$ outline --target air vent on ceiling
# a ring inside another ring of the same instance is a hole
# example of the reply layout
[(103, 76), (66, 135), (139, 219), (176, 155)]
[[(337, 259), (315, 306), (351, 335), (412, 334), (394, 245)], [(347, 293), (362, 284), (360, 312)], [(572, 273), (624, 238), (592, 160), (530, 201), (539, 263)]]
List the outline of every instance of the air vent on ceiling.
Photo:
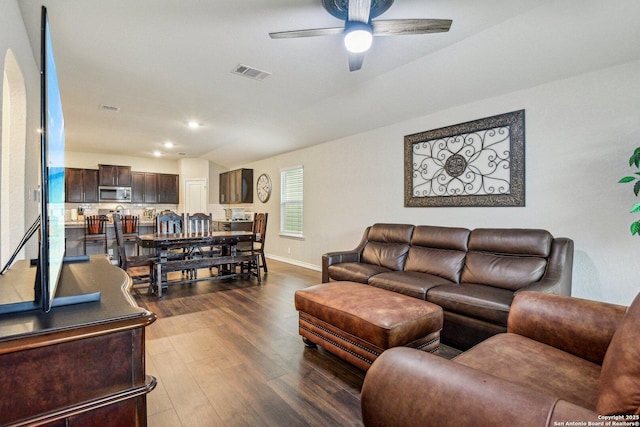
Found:
[(100, 104), (99, 107), (100, 110), (102, 110), (114, 112), (118, 112), (120, 108), (119, 107), (105, 104)]
[(238, 64), (231, 72), (237, 74), (256, 80), (261, 81), (272, 75), (271, 73), (241, 64)]

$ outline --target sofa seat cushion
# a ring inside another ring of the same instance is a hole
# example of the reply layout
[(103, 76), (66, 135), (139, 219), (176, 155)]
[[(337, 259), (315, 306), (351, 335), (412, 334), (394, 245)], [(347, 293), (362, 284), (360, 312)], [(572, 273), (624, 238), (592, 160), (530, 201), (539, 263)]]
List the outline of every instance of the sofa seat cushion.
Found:
[(376, 287), (400, 293), (424, 300), (426, 300), (428, 290), (436, 286), (453, 284), (451, 281), (439, 276), (431, 274), (412, 271), (394, 271), (377, 274), (369, 278), (369, 284)]
[(567, 401), (584, 408), (595, 410), (598, 397), (598, 386), (601, 369), (599, 365), (550, 346), (516, 334), (506, 333), (493, 336), (453, 359), (458, 363), (543, 393), (552, 397)]
[(350, 281), (362, 283), (368, 283), (369, 278), (377, 274), (392, 271), (389, 269), (382, 266), (355, 262), (357, 263), (342, 263), (333, 265), (328, 267), (329, 277), (334, 280), (339, 281)]
[(483, 285), (464, 283), (439, 286), (429, 289), (427, 293), (427, 301), (434, 303), (442, 307), (446, 311), (463, 315), (506, 327), (510, 308), (514, 295), (513, 291)]

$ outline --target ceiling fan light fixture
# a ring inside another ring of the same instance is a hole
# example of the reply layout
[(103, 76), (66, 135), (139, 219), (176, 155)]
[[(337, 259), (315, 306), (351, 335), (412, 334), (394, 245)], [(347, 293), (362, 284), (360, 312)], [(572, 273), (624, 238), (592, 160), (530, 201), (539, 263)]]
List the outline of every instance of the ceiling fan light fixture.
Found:
[(344, 35), (344, 43), (347, 50), (353, 53), (362, 53), (367, 51), (371, 46), (373, 38), (373, 33), (371, 25), (363, 22), (351, 21), (353, 22), (347, 22)]

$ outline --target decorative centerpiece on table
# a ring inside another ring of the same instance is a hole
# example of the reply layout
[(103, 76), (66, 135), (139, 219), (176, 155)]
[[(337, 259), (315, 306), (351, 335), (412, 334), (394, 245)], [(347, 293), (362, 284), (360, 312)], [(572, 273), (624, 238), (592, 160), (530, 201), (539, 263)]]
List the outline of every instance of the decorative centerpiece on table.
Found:
[[(619, 183), (626, 183), (635, 182), (633, 189), (636, 196), (638, 196), (640, 192), (640, 147), (637, 147), (634, 152), (631, 156), (629, 160), (629, 166), (634, 166), (639, 169), (633, 174), (635, 175), (626, 176), (620, 179)], [(630, 229), (632, 235), (638, 234), (640, 237), (640, 219), (631, 224)], [(630, 212), (632, 213), (636, 213), (640, 212), (640, 203), (636, 203), (632, 208)]]

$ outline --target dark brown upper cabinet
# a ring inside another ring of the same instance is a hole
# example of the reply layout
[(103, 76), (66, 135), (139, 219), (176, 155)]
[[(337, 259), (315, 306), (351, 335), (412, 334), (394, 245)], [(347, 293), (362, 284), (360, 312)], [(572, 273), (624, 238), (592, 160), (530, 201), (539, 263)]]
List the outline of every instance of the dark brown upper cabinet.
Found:
[(219, 181), (220, 185), (219, 192), (219, 203), (225, 204), (253, 203), (253, 169), (239, 169), (231, 171), (225, 172), (219, 175)]
[(109, 186), (132, 187), (132, 172), (130, 166), (103, 165), (99, 165), (99, 186)]
[(65, 201), (75, 203), (93, 203), (98, 202), (98, 170), (93, 169), (65, 168)]

